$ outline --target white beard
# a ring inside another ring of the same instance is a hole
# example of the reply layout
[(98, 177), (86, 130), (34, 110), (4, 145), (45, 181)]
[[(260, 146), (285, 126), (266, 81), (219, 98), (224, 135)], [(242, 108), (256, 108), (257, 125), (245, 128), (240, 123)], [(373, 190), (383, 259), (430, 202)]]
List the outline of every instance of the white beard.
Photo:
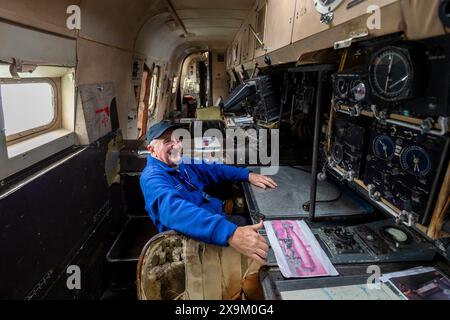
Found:
[(181, 162), (183, 154), (183, 149), (181, 145), (180, 143), (180, 145), (173, 148), (170, 153), (169, 157), (169, 161), (174, 165), (179, 165)]

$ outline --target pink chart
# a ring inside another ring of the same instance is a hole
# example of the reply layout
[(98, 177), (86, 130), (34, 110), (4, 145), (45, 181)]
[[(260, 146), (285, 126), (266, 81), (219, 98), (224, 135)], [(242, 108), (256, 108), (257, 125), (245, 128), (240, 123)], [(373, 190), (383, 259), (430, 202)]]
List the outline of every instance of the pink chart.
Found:
[(266, 230), (277, 260), (279, 266), (283, 275), (288, 278), (295, 277), (311, 277), (330, 276), (338, 274), (334, 267), (318, 243), (308, 226), (304, 221), (291, 221), (285, 220), (283, 221), (273, 221), (265, 223)]

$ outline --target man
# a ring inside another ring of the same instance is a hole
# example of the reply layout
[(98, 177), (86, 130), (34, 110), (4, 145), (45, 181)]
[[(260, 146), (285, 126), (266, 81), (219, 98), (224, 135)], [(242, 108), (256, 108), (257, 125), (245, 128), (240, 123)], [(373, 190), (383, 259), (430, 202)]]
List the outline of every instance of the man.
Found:
[(247, 226), (235, 221), (223, 213), (223, 202), (204, 193), (204, 188), (214, 184), (229, 182), (247, 181), (256, 186), (263, 188), (276, 188), (277, 184), (270, 178), (252, 173), (246, 169), (217, 164), (196, 164), (182, 160), (182, 151), (181, 142), (175, 139), (172, 133), (178, 127), (171, 122), (163, 121), (150, 128), (147, 136), (149, 156), (147, 165), (142, 174), (140, 181), (146, 204), (146, 209), (160, 232), (174, 230), (193, 239), (220, 246), (231, 246), (239, 252), (252, 259), (264, 265), (267, 257), (268, 246), (265, 240), (257, 231), (263, 227), (263, 221), (256, 225)]

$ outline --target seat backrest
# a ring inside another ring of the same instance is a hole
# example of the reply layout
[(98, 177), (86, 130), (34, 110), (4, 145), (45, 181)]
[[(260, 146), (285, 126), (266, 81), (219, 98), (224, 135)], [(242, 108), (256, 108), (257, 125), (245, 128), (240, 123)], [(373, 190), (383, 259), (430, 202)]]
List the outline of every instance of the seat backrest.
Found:
[[(137, 267), (137, 294), (139, 300), (234, 300), (242, 298), (242, 294), (247, 288), (248, 298), (260, 299), (262, 295), (254, 294), (261, 291), (254, 289), (258, 287), (258, 275), (260, 266), (240, 254), (231, 247), (220, 247), (203, 243), (195, 240), (190, 239), (173, 231), (162, 233), (154, 237), (147, 243), (142, 252)], [(251, 285), (247, 280), (251, 279)]]

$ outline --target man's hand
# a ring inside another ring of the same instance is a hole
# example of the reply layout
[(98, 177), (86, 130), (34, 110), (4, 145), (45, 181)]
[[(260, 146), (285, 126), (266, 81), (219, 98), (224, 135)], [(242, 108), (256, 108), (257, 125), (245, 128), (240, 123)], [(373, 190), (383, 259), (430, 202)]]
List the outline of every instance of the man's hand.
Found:
[(263, 265), (266, 265), (266, 260), (269, 248), (265, 239), (257, 231), (263, 227), (263, 220), (259, 224), (255, 225), (248, 226), (242, 227), (238, 227), (232, 236), (228, 240), (229, 245), (244, 255), (258, 262)]
[(249, 183), (258, 187), (265, 189), (268, 187), (273, 189), (279, 186), (274, 182), (274, 180), (266, 176), (250, 173), (249, 178)]

